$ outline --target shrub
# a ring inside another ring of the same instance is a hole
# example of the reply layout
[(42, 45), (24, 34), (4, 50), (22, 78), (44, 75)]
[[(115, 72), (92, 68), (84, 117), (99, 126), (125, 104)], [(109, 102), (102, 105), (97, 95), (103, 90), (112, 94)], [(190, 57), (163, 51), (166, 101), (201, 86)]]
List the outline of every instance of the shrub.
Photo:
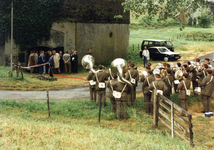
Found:
[(213, 14), (210, 9), (211, 8), (201, 8), (199, 11), (198, 18), (197, 16), (198, 20), (198, 26), (205, 28), (207, 28), (212, 27), (213, 21)]

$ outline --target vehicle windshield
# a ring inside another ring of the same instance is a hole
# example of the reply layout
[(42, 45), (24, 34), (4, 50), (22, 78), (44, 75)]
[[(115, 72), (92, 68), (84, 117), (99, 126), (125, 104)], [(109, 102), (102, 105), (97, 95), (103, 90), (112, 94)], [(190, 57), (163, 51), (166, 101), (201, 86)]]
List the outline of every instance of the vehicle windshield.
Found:
[(168, 49), (164, 48), (158, 48), (160, 52), (170, 52)]

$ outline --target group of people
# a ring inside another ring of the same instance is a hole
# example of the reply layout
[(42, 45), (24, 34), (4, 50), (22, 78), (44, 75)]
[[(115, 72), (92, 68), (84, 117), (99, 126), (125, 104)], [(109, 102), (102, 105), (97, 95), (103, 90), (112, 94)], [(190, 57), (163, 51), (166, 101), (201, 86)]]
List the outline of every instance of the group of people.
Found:
[[(39, 55), (38, 56), (38, 51), (31, 51), (31, 53), (29, 57), (29, 61), (30, 73), (39, 73), (40, 75), (48, 73), (53, 77), (54, 72), (56, 74), (58, 74), (63, 73), (65, 69), (65, 73), (77, 73), (78, 71), (78, 58), (77, 51), (74, 50), (73, 49), (71, 54), (69, 54), (68, 50), (66, 50), (64, 55), (62, 51), (61, 52), (60, 50), (58, 54), (55, 50), (51, 51), (40, 51)], [(40, 65), (42, 66), (36, 67), (34, 66), (36, 65)], [(42, 65), (42, 64), (47, 63), (46, 65)]]
[[(127, 120), (127, 102), (128, 106), (132, 106), (136, 97), (136, 88), (138, 85), (138, 81), (142, 82), (142, 89), (144, 96), (144, 100), (146, 109), (146, 113), (153, 115), (153, 97), (155, 89), (169, 99), (171, 94), (175, 92), (179, 93), (178, 97), (180, 100), (180, 105), (184, 110), (188, 111), (188, 105), (187, 101), (190, 95), (190, 88), (192, 84), (193, 94), (201, 94), (202, 99), (203, 103), (203, 108), (202, 113), (209, 112), (210, 110), (210, 98), (213, 92), (214, 88), (214, 82), (213, 78), (214, 74), (214, 70), (210, 63), (208, 58), (206, 58), (204, 63), (200, 63), (200, 59), (196, 59), (194, 62), (178, 63), (175, 65), (171, 65), (168, 63), (163, 63), (163, 65), (156, 67), (153, 71), (151, 68), (151, 63), (147, 63), (145, 67), (147, 73), (140, 76), (136, 66), (130, 61), (128, 63), (129, 69), (125, 74), (124, 72), (123, 78), (129, 81), (133, 87), (133, 91), (128, 84), (120, 80), (117, 75), (111, 73), (110, 69), (108, 73), (104, 71), (104, 67), (100, 64), (96, 72), (96, 66), (93, 66), (94, 72), (90, 71), (86, 80), (90, 81), (90, 100), (96, 102), (98, 99), (98, 106), (100, 102), (100, 94), (102, 91), (102, 106), (105, 107), (106, 105), (106, 95), (105, 91), (107, 86), (109, 89), (109, 96), (111, 103), (111, 111), (117, 113), (117, 117), (120, 121), (121, 117), (121, 104), (123, 107), (123, 118)], [(175, 73), (178, 71), (182, 72), (182, 74)]]

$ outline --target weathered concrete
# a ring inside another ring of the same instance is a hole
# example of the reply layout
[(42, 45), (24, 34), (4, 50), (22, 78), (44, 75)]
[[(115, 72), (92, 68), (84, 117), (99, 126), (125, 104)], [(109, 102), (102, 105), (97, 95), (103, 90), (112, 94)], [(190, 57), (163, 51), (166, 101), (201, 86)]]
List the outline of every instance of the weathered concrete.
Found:
[(60, 47), (64, 47), (64, 50), (69, 50), (70, 54), (73, 48), (74, 50), (75, 48), (75, 23), (72, 23), (68, 21), (56, 21), (58, 22), (54, 22), (51, 29), (51, 36), (49, 40), (48, 41), (44, 41), (40, 44), (37, 45), (40, 46), (44, 46), (53, 48)]
[(5, 50), (4, 45), (0, 45), (0, 65), (3, 65), (5, 62)]
[[(129, 47), (129, 25), (127, 24), (107, 24), (87, 23), (76, 23), (76, 43), (75, 47), (78, 52), (79, 56), (79, 58), (82, 58), (86, 53), (88, 48), (91, 48), (95, 59), (95, 63), (102, 63), (106, 62), (111, 61), (116, 58), (120, 57), (124, 58), (128, 55)], [(81, 60), (82, 59), (79, 59), (79, 64)]]

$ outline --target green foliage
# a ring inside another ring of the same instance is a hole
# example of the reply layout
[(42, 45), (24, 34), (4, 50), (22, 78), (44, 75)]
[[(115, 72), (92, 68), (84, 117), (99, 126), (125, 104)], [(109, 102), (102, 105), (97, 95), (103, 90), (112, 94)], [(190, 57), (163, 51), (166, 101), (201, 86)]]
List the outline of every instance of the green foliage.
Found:
[(139, 17), (139, 24), (143, 26), (144, 27), (156, 27), (154, 28), (163, 27), (172, 26), (176, 26), (180, 25), (179, 21), (175, 18), (168, 18), (165, 20), (159, 20), (158, 16), (157, 15), (153, 16), (149, 16), (149, 14), (145, 14), (147, 15), (143, 15)]
[[(14, 38), (16, 43), (20, 45), (20, 50), (24, 50), (28, 48), (32, 48), (36, 47), (37, 43), (42, 41), (43, 40), (48, 40), (50, 37), (50, 31), (53, 21), (56, 20), (59, 15), (60, 10), (61, 2), (60, 2), (56, 0), (49, 1), (51, 0), (14, 0), (13, 8), (14, 10)], [(0, 25), (1, 23), (0, 30), (0, 44), (4, 44), (5, 39), (7, 40), (8, 37), (10, 37), (11, 23), (11, 1), (5, 0), (1, 0), (0, 5)]]
[(200, 8), (198, 16), (198, 23), (199, 27), (207, 28), (212, 27), (213, 23), (213, 18), (214, 18), (213, 14), (210, 9), (209, 7), (205, 8)]
[[(143, 14), (149, 14), (149, 16), (153, 16), (158, 15), (161, 20), (164, 20), (168, 18), (174, 18), (176, 14), (184, 12), (187, 8), (191, 9), (192, 12), (195, 12), (200, 6), (204, 5), (205, 0), (193, 0), (195, 1), (189, 0), (166, 0), (168, 1), (162, 0), (157, 0), (153, 1), (151, 0), (125, 0), (125, 1), (123, 4), (125, 10), (129, 10), (137, 17), (138, 17)], [(191, 6), (190, 8), (187, 6)]]
[(203, 41), (214, 41), (214, 33), (206, 33), (202, 32), (198, 31), (200, 32), (190, 32), (185, 34), (186, 40)]

